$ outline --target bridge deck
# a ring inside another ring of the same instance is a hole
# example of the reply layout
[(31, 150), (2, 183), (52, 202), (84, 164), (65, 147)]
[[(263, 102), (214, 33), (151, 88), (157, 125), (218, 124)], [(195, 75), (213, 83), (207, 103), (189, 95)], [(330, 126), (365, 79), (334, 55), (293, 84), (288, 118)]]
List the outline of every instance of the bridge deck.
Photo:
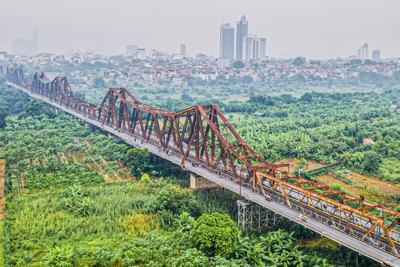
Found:
[[(238, 184), (228, 177), (222, 177), (199, 166), (195, 167), (188, 163), (185, 168), (192, 172), (208, 179), (238, 194), (240, 194), (247, 199), (256, 203), (291, 220), (308, 228), (338, 243), (356, 251), (370, 258), (383, 263), (389, 266), (396, 266), (400, 267), (400, 260), (399, 258), (380, 249), (372, 246), (341, 231), (319, 221), (310, 218), (305, 222), (300, 219), (300, 212), (296, 211), (294, 206), (290, 207), (282, 204), (277, 201), (266, 201), (262, 195), (252, 190)], [(168, 155), (165, 152), (159, 151), (157, 146), (150, 143), (141, 144), (138, 137), (131, 136), (126, 133), (117, 131), (107, 125), (102, 126), (101, 122), (89, 119), (81, 114), (51, 101), (44, 97), (32, 93), (28, 90), (24, 88), (8, 82), (8, 84), (24, 91), (34, 98), (42, 100), (65, 112), (103, 129), (114, 135), (119, 137), (129, 144), (136, 147), (143, 148), (147, 148), (151, 153), (159, 156), (177, 165), (181, 165), (182, 158), (175, 153)], [(136, 137), (136, 142), (134, 141)]]

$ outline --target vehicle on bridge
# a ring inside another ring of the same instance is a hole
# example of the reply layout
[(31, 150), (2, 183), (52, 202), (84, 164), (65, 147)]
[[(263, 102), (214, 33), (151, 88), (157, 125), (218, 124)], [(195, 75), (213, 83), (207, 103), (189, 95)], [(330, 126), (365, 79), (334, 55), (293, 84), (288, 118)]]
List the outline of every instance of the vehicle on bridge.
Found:
[[(397, 225), (400, 218), (400, 213), (377, 204), (366, 202), (363, 196), (355, 197), (282, 170), (289, 164), (272, 164), (268, 162), (245, 143), (216, 105), (201, 106), (197, 105), (177, 112), (173, 112), (154, 107), (139, 101), (125, 88), (110, 88), (100, 103), (94, 106), (75, 96), (66, 77), (49, 80), (44, 73), (35, 73), (32, 85), (23, 80), (23, 72), (15, 70), (15, 74), (7, 72), (7, 81), (16, 85), (34, 97), (43, 99), (52, 105), (82, 119), (86, 117), (90, 118), (90, 123), (123, 138), (129, 136), (140, 141), (141, 147), (147, 148), (175, 162), (178, 156), (179, 163), (183, 168), (208, 175), (224, 184), (241, 191), (242, 187), (249, 192), (247, 197), (257, 199), (261, 198), (265, 207), (279, 206), (284, 217), (286, 212), (296, 212), (297, 221), (314, 230), (318, 226), (325, 229), (330, 229), (329, 238), (344, 234), (351, 239), (342, 242), (344, 244), (382, 262), (389, 258), (396, 262), (396, 266), (400, 266), (400, 231)], [(378, 249), (380, 253), (367, 254)], [(353, 242), (359, 247), (352, 247)], [(165, 151), (165, 155), (158, 152)], [(359, 241), (363, 242), (361, 247)]]

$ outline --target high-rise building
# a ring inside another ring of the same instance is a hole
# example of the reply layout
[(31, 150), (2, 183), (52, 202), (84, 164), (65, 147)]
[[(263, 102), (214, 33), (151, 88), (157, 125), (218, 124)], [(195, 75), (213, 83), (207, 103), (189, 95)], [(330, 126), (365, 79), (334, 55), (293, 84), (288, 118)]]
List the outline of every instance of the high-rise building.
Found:
[(26, 54), (26, 47), (27, 43), (26, 40), (22, 39), (13, 39), (12, 42), (12, 53), (15, 54)]
[(33, 38), (29, 40), (28, 41), (27, 54), (30, 55), (37, 55), (39, 53), (38, 40), (38, 32), (37, 30), (33, 30)]
[(259, 38), (259, 50), (257, 54), (258, 54), (258, 59), (263, 60), (267, 59), (266, 58), (266, 38)]
[(229, 22), (221, 25), (220, 30), (220, 57), (223, 58), (233, 59), (234, 57), (234, 28), (230, 26)]
[(186, 55), (186, 45), (185, 44), (181, 44), (180, 47), (180, 53), (181, 57), (185, 57)]
[(142, 48), (139, 48), (137, 53), (138, 59), (142, 60), (146, 60), (147, 58), (146, 53), (146, 49)]
[(374, 50), (372, 53), (372, 60), (375, 61), (379, 61), (380, 59), (380, 50)]
[(138, 51), (138, 46), (136, 45), (127, 45), (126, 48), (126, 54), (129, 55), (133, 55), (137, 53)]
[(357, 55), (358, 59), (364, 60), (368, 59), (368, 45), (366, 42), (359, 50), (358, 48)]
[(37, 55), (38, 53), (38, 34), (37, 30), (33, 30), (33, 38), (28, 40), (20, 39), (13, 39), (12, 42), (12, 52), (15, 54), (21, 54), (31, 56)]
[(249, 36), (243, 38), (243, 60), (249, 61), (252, 60), (264, 60), (266, 57), (266, 39), (264, 38), (259, 38), (258, 39), (256, 35), (247, 35)]
[(248, 36), (248, 21), (247, 21), (245, 16), (243, 15), (241, 18), (241, 20), (237, 22), (236, 41), (236, 59), (241, 60), (243, 60), (243, 38)]

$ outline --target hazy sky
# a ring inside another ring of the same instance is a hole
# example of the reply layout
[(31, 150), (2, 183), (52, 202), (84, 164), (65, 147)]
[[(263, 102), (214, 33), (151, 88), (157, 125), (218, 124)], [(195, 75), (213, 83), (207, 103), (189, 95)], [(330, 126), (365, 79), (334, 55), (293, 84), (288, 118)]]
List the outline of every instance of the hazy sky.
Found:
[(124, 53), (126, 44), (136, 44), (146, 49), (155, 48), (170, 53), (178, 53), (180, 43), (187, 44), (187, 54), (191, 56), (201, 52), (219, 57), (219, 27), (222, 21), (236, 25), (236, 21), (244, 14), (249, 22), (249, 33), (267, 38), (267, 55), (274, 56), (285, 55), (291, 57), (299, 55), (314, 58), (329, 58), (339, 56), (345, 57), (356, 54), (357, 49), (367, 41), (370, 51), (377, 49), (381, 51), (381, 57), (400, 57), (400, 0), (222, 0), (111, 0), (0, 0), (0, 50), (11, 51), (11, 39), (21, 38), (26, 39), (31, 38), (33, 28), (39, 31), (39, 52), (63, 53), (72, 48), (83, 51), (93, 49), (103, 53), (119, 54)]

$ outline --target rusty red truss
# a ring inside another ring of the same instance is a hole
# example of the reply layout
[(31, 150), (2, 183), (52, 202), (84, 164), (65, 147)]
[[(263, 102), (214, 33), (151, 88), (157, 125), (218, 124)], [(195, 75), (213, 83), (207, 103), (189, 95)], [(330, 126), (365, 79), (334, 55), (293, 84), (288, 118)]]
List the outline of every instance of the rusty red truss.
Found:
[(145, 104), (137, 99), (125, 88), (116, 89), (112, 87), (97, 107), (84, 109), (86, 113), (92, 118), (110, 126), (141, 136), (146, 140), (156, 140), (161, 149), (171, 149), (182, 155), (182, 165), (183, 167), (188, 156), (192, 156), (198, 164), (203, 164), (208, 168), (222, 168), (233, 173), (236, 180), (239, 180), (236, 167), (239, 163), (248, 167), (261, 164), (269, 164), (243, 141), (216, 105), (202, 106), (197, 105), (178, 112), (171, 112)]
[(306, 210), (313, 214), (315, 220), (327, 219), (326, 223), (335, 227), (344, 227), (355, 237), (361, 234), (365, 238), (373, 239), (373, 234), (378, 235), (378, 240), (384, 240), (389, 247), (397, 254), (396, 246), (400, 246), (400, 232), (394, 229), (400, 217), (400, 213), (391, 210), (382, 206), (364, 201), (363, 196), (352, 196), (347, 194), (291, 174), (287, 170), (288, 164), (273, 164), (268, 162), (245, 143), (216, 105), (201, 106), (196, 105), (177, 112), (173, 112), (154, 107), (140, 101), (136, 98), (125, 88), (110, 88), (100, 103), (96, 106), (90, 104), (75, 96), (66, 77), (60, 78), (48, 79), (44, 73), (35, 73), (32, 84), (25, 83), (23, 71), (7, 69), (6, 77), (8, 81), (26, 88), (32, 93), (45, 97), (51, 103), (56, 103), (66, 108), (80, 113), (87, 117), (89, 121), (97, 121), (104, 125), (110, 126), (117, 130), (142, 139), (159, 147), (159, 149), (180, 155), (182, 159), (181, 164), (183, 168), (188, 160), (214, 173), (222, 173), (234, 179), (238, 183), (266, 195), (271, 194), (279, 197), (284, 205), (291, 207), (296, 206), (299, 212)]
[(13, 83), (23, 87), (28, 87), (29, 85), (29, 84), (26, 80), (24, 75), (24, 71), (21, 69), (15, 69), (7, 67), (5, 75), (6, 80)]

